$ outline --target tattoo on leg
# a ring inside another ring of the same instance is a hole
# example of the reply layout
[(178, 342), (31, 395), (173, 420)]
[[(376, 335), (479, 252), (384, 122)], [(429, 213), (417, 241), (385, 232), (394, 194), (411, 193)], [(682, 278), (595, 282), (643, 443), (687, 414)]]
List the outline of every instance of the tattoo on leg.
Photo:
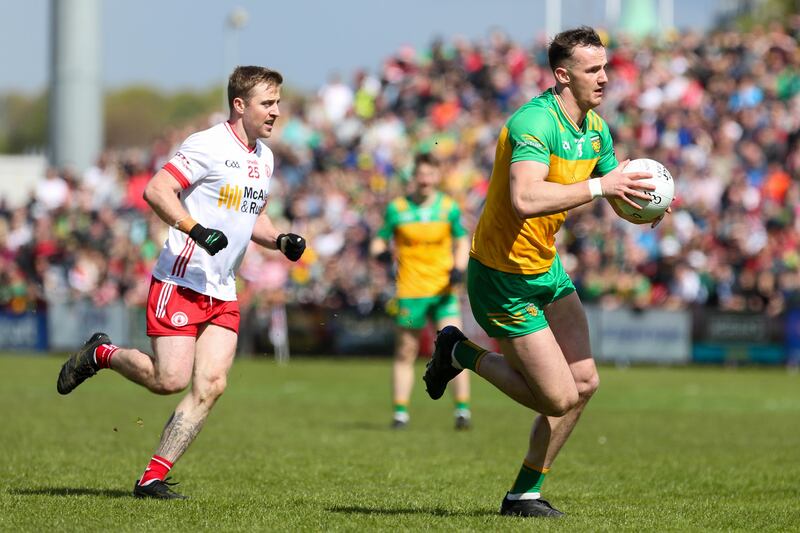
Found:
[(180, 412), (174, 412), (165, 426), (157, 453), (157, 455), (164, 457), (174, 463), (185, 452), (196, 437), (203, 425), (204, 420), (193, 422), (186, 419), (184, 413)]

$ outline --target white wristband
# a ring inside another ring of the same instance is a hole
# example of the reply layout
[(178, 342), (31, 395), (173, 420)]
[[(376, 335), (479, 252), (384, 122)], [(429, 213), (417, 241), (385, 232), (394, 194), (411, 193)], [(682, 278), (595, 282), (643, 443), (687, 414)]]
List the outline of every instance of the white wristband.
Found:
[(603, 196), (601, 181), (599, 178), (588, 179), (589, 190), (593, 199)]

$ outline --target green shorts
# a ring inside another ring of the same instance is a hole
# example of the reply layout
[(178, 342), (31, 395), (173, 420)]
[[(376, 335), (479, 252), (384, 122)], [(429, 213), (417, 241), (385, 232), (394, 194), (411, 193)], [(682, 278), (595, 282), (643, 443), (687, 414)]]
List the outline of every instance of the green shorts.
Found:
[(396, 324), (400, 327), (410, 329), (420, 329), (424, 328), (429, 317), (436, 323), (443, 319), (451, 317), (460, 317), (460, 306), (457, 296), (451, 292), (437, 296), (420, 298), (401, 298), (397, 300), (397, 307)]
[(543, 310), (545, 306), (575, 291), (574, 285), (564, 270), (558, 255), (556, 255), (550, 269), (544, 273), (526, 275), (506, 273), (488, 267), (470, 257), (467, 274), (467, 287), (471, 309), (476, 321), (490, 337), (517, 337), (532, 333), (547, 327), (548, 323)]

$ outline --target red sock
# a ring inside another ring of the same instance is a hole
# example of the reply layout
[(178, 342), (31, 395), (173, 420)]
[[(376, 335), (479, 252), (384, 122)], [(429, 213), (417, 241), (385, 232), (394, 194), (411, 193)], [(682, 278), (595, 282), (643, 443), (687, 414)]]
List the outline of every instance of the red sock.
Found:
[(95, 349), (94, 356), (96, 363), (100, 369), (110, 368), (111, 358), (115, 352), (120, 348), (112, 344), (104, 344)]
[(154, 455), (151, 459), (142, 477), (139, 481), (138, 484), (142, 486), (146, 485), (155, 480), (163, 480), (174, 464), (164, 458), (157, 455)]

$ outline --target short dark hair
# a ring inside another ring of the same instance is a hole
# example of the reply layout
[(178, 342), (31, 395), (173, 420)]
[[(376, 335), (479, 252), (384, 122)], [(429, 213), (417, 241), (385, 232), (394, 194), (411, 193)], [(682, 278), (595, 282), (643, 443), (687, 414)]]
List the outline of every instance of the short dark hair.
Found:
[(436, 167), (440, 167), (440, 162), (434, 155), (429, 152), (422, 153), (418, 153), (415, 157), (414, 162), (414, 172), (415, 174), (419, 166), (425, 164), (430, 165)]
[(260, 83), (278, 86), (283, 83), (283, 76), (278, 72), (265, 67), (257, 66), (237, 66), (229, 77), (227, 91), (229, 107), (233, 109), (233, 99), (240, 98), (246, 99), (252, 89)]
[(548, 46), (548, 57), (550, 66), (553, 71), (558, 67), (562, 66), (563, 62), (571, 57), (575, 47), (581, 46), (594, 47), (604, 47), (603, 43), (599, 35), (593, 28), (584, 25), (577, 28), (564, 31), (556, 35)]

